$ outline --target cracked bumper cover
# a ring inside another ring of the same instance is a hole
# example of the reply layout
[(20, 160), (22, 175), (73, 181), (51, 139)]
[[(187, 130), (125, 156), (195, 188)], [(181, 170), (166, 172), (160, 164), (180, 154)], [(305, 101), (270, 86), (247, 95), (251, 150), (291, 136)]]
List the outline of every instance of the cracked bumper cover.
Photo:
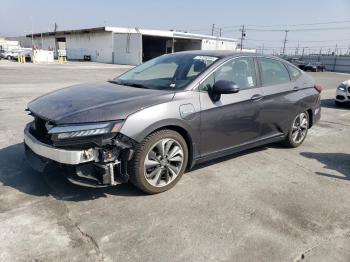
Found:
[(33, 136), (29, 133), (29, 125), (27, 125), (24, 131), (24, 142), (27, 147), (36, 154), (43, 157), (54, 161), (63, 164), (76, 165), (93, 161), (97, 160), (97, 152), (93, 148), (86, 150), (67, 150), (56, 148), (52, 146), (43, 143), (38, 140)]
[[(130, 148), (131, 146), (119, 140), (113, 140), (116, 151), (112, 150), (108, 151), (108, 147), (97, 147), (80, 150), (69, 150), (59, 148), (43, 143), (33, 136), (29, 131), (30, 124), (28, 124), (24, 131), (24, 144), (26, 157), (30, 166), (34, 169), (40, 172), (44, 171), (46, 166), (51, 163), (58, 163), (64, 170), (64, 176), (71, 182), (78, 185), (92, 187), (102, 187), (127, 182), (129, 177), (127, 173), (127, 162), (132, 151)], [(111, 159), (106, 151), (114, 154)]]

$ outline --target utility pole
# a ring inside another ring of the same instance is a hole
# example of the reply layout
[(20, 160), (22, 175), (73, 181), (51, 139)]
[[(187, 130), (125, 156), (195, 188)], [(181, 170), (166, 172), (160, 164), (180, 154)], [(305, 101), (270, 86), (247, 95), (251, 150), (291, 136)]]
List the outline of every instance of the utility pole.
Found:
[(34, 43), (33, 30), (34, 30), (33, 27), (34, 27), (33, 24), (33, 17), (31, 17), (31, 34), (32, 48), (34, 48)]
[(41, 31), (41, 49), (43, 50), (44, 49), (43, 44), (43, 36)]
[(287, 37), (289, 30), (285, 30), (285, 35), (283, 49), (283, 55), (285, 55), (286, 44), (287, 42)]
[(264, 42), (262, 45), (262, 54), (264, 54)]
[(298, 45), (296, 49), (296, 54), (294, 55), (298, 56), (299, 54), (300, 42), (298, 42)]
[(211, 35), (214, 36), (215, 24), (212, 24), (212, 28)]
[(338, 52), (338, 45), (336, 44), (334, 55), (335, 53), (335, 57), (336, 56)]
[(241, 35), (240, 48), (241, 52), (243, 48), (243, 41), (246, 35), (245, 27), (243, 24), (241, 31)]
[(303, 47), (302, 53), (302, 57), (304, 57), (305, 47)]

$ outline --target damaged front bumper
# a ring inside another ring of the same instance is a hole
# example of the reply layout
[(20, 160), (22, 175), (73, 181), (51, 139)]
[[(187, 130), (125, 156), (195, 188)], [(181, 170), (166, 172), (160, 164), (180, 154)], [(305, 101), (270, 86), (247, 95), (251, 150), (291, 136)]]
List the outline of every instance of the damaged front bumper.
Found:
[(128, 181), (129, 177), (127, 171), (127, 163), (132, 157), (133, 152), (131, 143), (127, 143), (116, 138), (111, 140), (109, 144), (104, 146), (98, 146), (81, 149), (73, 149), (59, 148), (42, 142), (32, 135), (30, 131), (31, 122), (24, 129), (24, 141), (26, 158), (33, 169), (42, 172), (49, 163), (55, 163), (63, 167), (64, 173), (68, 180), (75, 184), (92, 187), (101, 187), (119, 184)]

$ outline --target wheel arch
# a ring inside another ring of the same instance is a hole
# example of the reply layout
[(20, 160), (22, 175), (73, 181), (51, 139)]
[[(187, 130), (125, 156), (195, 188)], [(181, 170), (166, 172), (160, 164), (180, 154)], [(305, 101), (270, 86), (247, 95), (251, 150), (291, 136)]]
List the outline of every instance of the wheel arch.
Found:
[(306, 111), (308, 115), (309, 119), (309, 127), (307, 128), (311, 128), (313, 125), (313, 113), (312, 109), (307, 109)]
[(167, 121), (161, 121), (154, 124), (148, 127), (144, 131), (140, 132), (138, 136), (134, 138), (137, 142), (143, 141), (146, 137), (155, 132), (161, 130), (168, 129), (177, 132), (184, 138), (188, 148), (189, 155), (187, 168), (191, 168), (194, 163), (194, 159), (196, 159), (199, 154), (198, 151), (198, 147), (199, 143), (198, 139), (199, 135), (195, 135), (195, 132), (191, 128), (181, 121), (175, 119)]

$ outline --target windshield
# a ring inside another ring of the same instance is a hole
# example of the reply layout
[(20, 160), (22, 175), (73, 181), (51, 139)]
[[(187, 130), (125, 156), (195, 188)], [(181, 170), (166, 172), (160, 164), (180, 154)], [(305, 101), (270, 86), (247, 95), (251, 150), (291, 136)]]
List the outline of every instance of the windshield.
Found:
[(218, 57), (208, 56), (204, 56), (189, 54), (173, 54), (171, 55), (165, 55), (158, 57), (132, 69), (119, 77), (113, 80), (114, 83), (130, 86), (153, 89), (166, 90), (178, 90), (182, 89), (195, 79), (202, 72), (218, 59)]

